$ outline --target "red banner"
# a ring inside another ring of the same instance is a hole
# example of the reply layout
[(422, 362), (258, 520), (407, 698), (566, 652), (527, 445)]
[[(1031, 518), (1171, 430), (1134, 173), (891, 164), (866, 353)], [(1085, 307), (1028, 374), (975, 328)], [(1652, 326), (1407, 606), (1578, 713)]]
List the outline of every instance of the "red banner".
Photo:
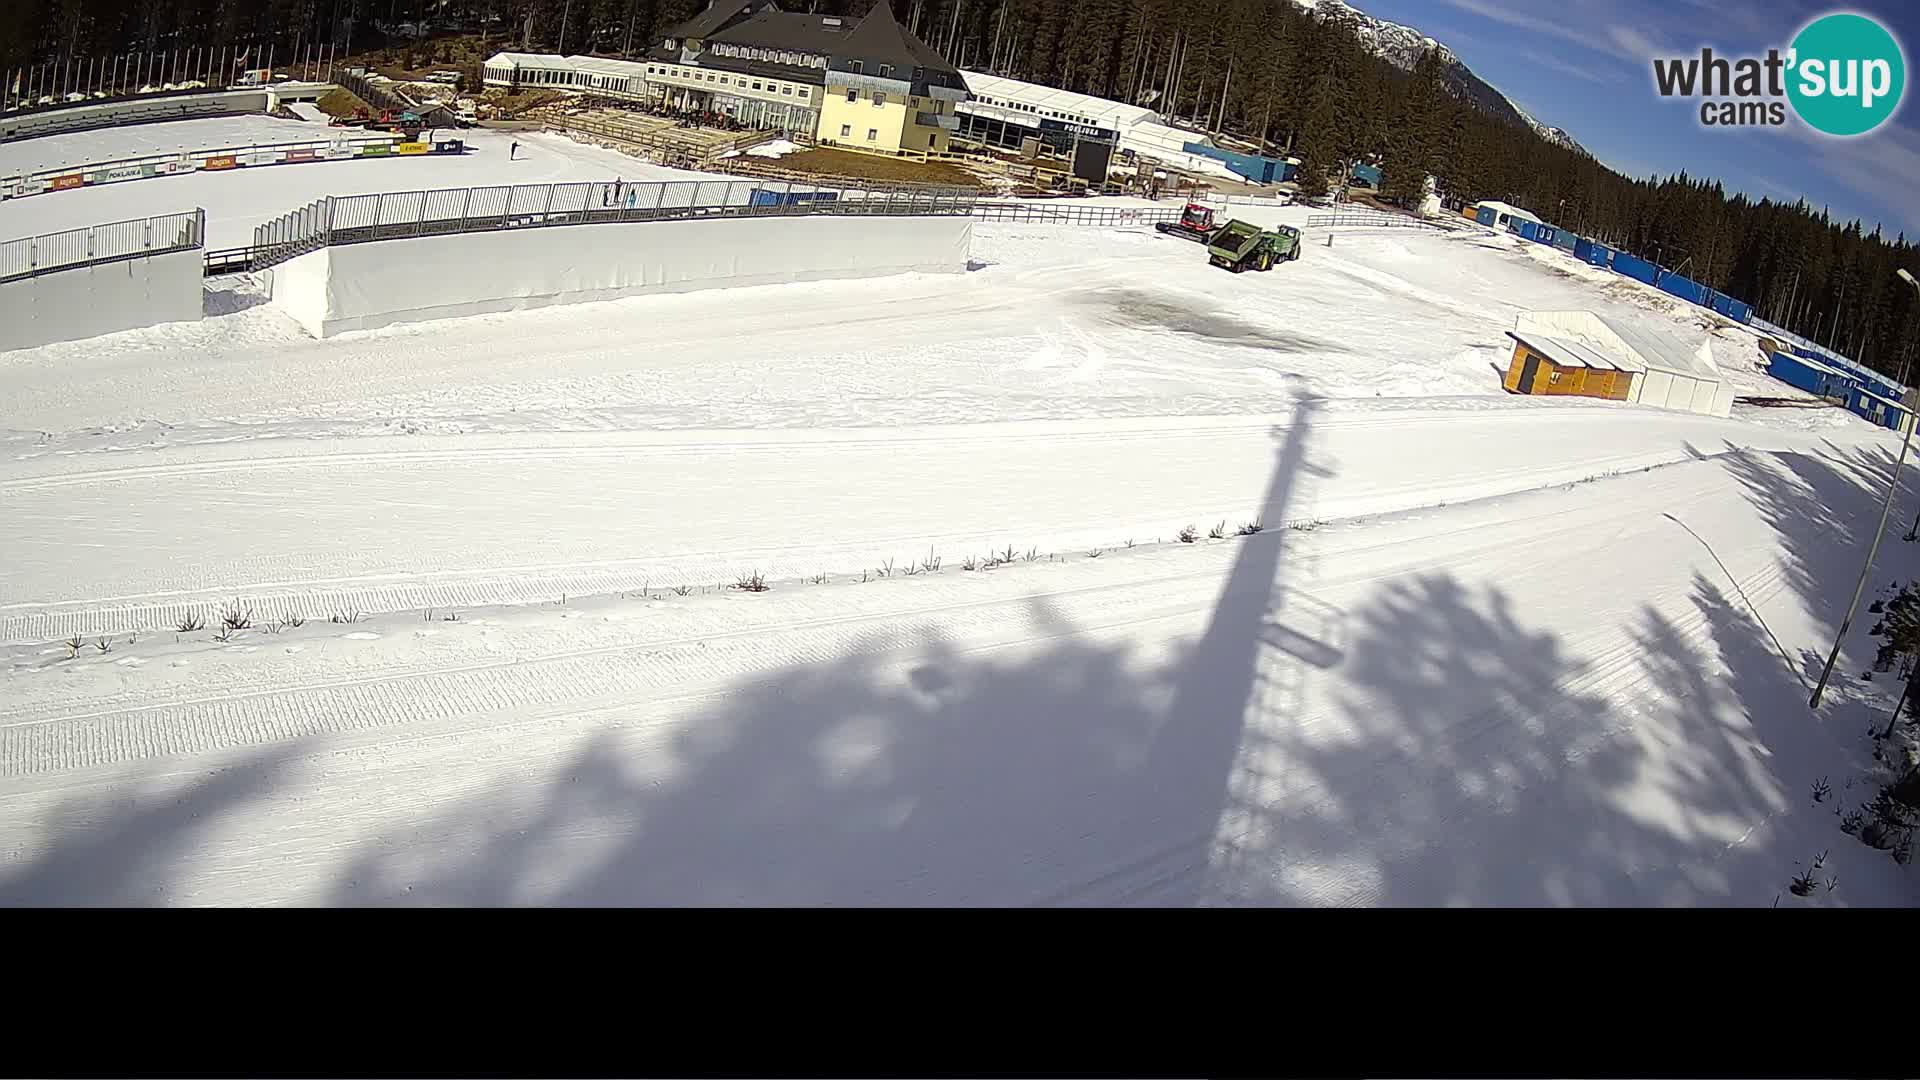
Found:
[(318, 150), (311, 148), (302, 148), (300, 149), (292, 149), (285, 152), (283, 160), (287, 162), (303, 162), (317, 160)]
[(49, 190), (66, 190), (81, 187), (84, 182), (83, 177), (79, 173), (51, 178), (49, 182)]
[(203, 168), (207, 170), (222, 170), (235, 168), (237, 164), (236, 158), (231, 155), (224, 155), (204, 159)]

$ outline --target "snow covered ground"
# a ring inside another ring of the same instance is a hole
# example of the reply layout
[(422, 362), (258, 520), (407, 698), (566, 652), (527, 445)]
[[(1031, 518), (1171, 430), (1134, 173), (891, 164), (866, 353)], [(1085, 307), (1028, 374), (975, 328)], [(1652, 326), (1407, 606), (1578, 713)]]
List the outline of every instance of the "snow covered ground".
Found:
[[(652, 165), (629, 156), (540, 132), (514, 133), (475, 129), (459, 133), (471, 149), (461, 156), (415, 156), (268, 166), (187, 174), (48, 193), (0, 202), (0, 240), (204, 207), (208, 215), (208, 245), (213, 248), (243, 246), (252, 242), (254, 226), (325, 196), (505, 184), (525, 184), (623, 179), (633, 181), (712, 178), (702, 174)], [(79, 162), (105, 160), (146, 153), (239, 144), (329, 139), (343, 130), (319, 124), (261, 116), (171, 122), (50, 137), (77, 141), (58, 152)], [(47, 152), (30, 148), (46, 139), (11, 143), (23, 161), (46, 159)], [(510, 144), (521, 144), (516, 160), (508, 161)], [(0, 175), (11, 170), (13, 163), (0, 159)]]
[[(1507, 238), (1392, 230), (1342, 232), (1269, 275), (1210, 270), (1201, 247), (1140, 230), (980, 224), (973, 273), (656, 296), (309, 339), (237, 278), (211, 297), (208, 320), (0, 355), (0, 744), (0, 903), (1771, 904), (1808, 857), (1828, 848), (1837, 889), (1780, 905), (1911, 905), (1911, 876), (1839, 832), (1832, 811), (1866, 801), (1864, 728), (1889, 704), (1860, 676), (1874, 645), (1857, 622), (1831, 701), (1816, 715), (1803, 704), (1872, 528), (1897, 443), (1838, 410), (1742, 409), (1729, 421), (1599, 402), (1519, 400), (1498, 392), (1513, 316), (1526, 308), (1595, 307), (1629, 319), (1692, 320), (1658, 295), (1560, 268)], [(139, 182), (0, 205), (0, 215), (109, 195), (138, 217), (178, 191), (240, 229), (390, 163), (368, 161)], [(509, 165), (500, 146), (448, 165), (491, 183), (523, 164), (568, 179), (651, 178), (646, 166), (603, 150), (522, 136), (536, 157)], [(1728, 374), (1776, 397), (1786, 388), (1738, 366), (1744, 344), (1728, 332), (1714, 346)], [(1915, 573), (1916, 550), (1895, 540), (1883, 551), (1874, 586)], [(254, 623), (216, 641), (220, 608), (237, 600)], [(1824, 775), (1836, 798), (1816, 807), (1806, 793)], [(1245, 213), (1303, 221), (1302, 207)], [(770, 591), (728, 588), (757, 572)]]

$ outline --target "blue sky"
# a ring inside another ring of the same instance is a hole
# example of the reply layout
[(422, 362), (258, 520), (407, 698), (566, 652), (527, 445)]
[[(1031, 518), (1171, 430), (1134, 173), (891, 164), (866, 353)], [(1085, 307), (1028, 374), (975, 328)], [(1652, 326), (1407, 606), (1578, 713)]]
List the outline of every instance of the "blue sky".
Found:
[(1887, 235), (1920, 236), (1920, 110), (1908, 103), (1881, 129), (1850, 140), (1829, 139), (1807, 130), (1790, 111), (1787, 128), (1716, 129), (1699, 124), (1697, 99), (1661, 99), (1654, 88), (1651, 60), (1656, 56), (1697, 56), (1702, 45), (1732, 56), (1763, 55), (1768, 47), (1784, 48), (1809, 19), (1831, 11), (1850, 10), (1873, 16), (1894, 31), (1911, 61), (1920, 54), (1920, 0), (1856, 0), (1850, 3), (1718, 0), (1347, 0), (1352, 6), (1380, 18), (1415, 26), (1448, 46), (1480, 76), (1545, 123), (1564, 128), (1607, 165), (1635, 176), (1681, 171), (1718, 178), (1730, 189), (1789, 202), (1802, 196), (1842, 218), (1860, 217), (1868, 230), (1878, 222)]

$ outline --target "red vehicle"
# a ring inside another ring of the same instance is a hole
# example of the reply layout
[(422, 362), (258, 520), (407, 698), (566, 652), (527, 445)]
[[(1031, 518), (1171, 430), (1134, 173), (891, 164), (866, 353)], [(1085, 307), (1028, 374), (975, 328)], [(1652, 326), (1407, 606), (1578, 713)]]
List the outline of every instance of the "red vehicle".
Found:
[(1177, 223), (1156, 222), (1155, 229), (1162, 233), (1204, 243), (1208, 242), (1219, 229), (1214, 223), (1214, 210), (1201, 204), (1188, 203), (1183, 210), (1181, 218)]

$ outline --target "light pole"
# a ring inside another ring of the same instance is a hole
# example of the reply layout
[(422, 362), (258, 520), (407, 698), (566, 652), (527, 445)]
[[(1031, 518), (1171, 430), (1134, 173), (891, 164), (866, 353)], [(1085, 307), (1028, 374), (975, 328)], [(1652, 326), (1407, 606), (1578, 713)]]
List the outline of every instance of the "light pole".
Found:
[[(1900, 473), (1909, 450), (1913, 432), (1913, 419), (1911, 415), (1902, 424), (1904, 431), (1901, 451), (1892, 474), (1882, 512), (1854, 592), (1819, 680), (1810, 698), (1810, 707), (1818, 708), (1828, 682), (1846, 633), (1849, 628), (1870, 571), (1899, 486)], [(1905, 268), (1897, 270), (1898, 277), (1920, 292), (1920, 284)]]

